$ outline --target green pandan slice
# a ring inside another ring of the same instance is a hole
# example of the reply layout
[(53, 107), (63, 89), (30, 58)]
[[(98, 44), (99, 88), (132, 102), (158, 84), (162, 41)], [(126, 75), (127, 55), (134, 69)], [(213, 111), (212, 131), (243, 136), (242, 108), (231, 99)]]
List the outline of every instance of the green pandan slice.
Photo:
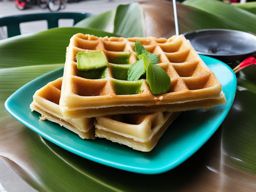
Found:
[(121, 64), (123, 65), (117, 64), (109, 64), (109, 68), (110, 67), (113, 78), (121, 80), (125, 80), (127, 79), (128, 71), (131, 65), (129, 64)]
[(77, 62), (77, 69), (80, 71), (88, 71), (97, 69), (102, 68), (107, 66), (108, 62), (106, 57), (103, 51), (89, 51), (87, 52), (78, 52), (76, 56)]
[(81, 77), (83, 77), (89, 79), (101, 79), (105, 78), (106, 74), (105, 76), (106, 72), (106, 67), (102, 67), (102, 68), (90, 70), (88, 71), (78, 71), (78, 75)]
[(119, 64), (128, 64), (130, 63), (129, 60), (131, 53), (129, 52), (108, 52), (107, 54), (108, 60), (110, 63)]
[(112, 83), (116, 94), (119, 95), (128, 95), (137, 94), (141, 92), (142, 80), (134, 81), (117, 80), (112, 80)]

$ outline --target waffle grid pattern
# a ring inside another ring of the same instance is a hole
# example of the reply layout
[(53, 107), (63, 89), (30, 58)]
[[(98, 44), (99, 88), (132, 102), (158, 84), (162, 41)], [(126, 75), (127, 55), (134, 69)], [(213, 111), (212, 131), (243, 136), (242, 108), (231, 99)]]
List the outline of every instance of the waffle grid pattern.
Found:
[[(140, 106), (159, 104), (167, 104), (200, 100), (217, 97), (221, 92), (221, 86), (216, 78), (199, 57), (190, 44), (183, 36), (174, 36), (168, 39), (151, 37), (147, 38), (131, 38), (105, 37), (101, 38), (90, 35), (76, 34), (71, 39), (69, 47), (67, 49), (66, 62), (64, 72), (63, 92), (61, 94), (61, 100), (60, 104), (63, 111), (85, 108), (103, 108), (117, 106)], [(159, 64), (167, 73), (171, 79), (171, 87), (170, 92), (159, 96), (152, 95), (146, 82), (142, 79), (141, 91), (137, 94), (123, 95), (118, 94), (114, 87), (117, 81), (125, 81), (122, 79), (116, 79), (118, 75), (113, 73), (113, 66), (117, 65), (123, 67), (130, 64), (125, 64), (113, 63), (117, 57), (124, 55), (130, 54), (129, 63), (133, 64), (136, 60), (136, 55), (134, 51), (134, 47), (135, 41), (140, 41), (147, 50), (159, 56)], [(76, 59), (76, 54), (81, 51), (89, 51), (92, 50), (103, 50), (108, 60), (109, 64), (107, 68), (105, 78), (97, 79), (87, 79), (78, 75)]]

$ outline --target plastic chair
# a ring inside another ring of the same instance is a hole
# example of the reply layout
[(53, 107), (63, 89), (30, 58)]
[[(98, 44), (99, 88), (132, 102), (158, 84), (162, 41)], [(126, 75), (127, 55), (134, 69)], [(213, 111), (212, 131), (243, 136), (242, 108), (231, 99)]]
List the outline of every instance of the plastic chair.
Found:
[(19, 15), (4, 17), (0, 18), (0, 27), (2, 27), (6, 26), (7, 28), (7, 37), (11, 37), (22, 34), (21, 33), (20, 28), (20, 24), (24, 22), (40, 21), (45, 20), (47, 21), (48, 29), (58, 27), (59, 22), (57, 22), (61, 19), (73, 19), (74, 23), (75, 24), (85, 18), (89, 17), (91, 15), (88, 13), (66, 12), (60, 12), (58, 13), (41, 13), (33, 14)]

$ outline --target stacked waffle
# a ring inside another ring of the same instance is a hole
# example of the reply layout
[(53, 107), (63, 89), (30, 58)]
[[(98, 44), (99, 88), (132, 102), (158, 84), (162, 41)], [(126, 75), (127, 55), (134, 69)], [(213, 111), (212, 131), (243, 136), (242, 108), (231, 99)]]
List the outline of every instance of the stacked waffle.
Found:
[[(35, 93), (31, 105), (31, 109), (38, 112), (42, 115), (42, 119), (47, 119), (57, 123), (76, 133), (82, 138), (90, 139), (96, 137), (105, 138), (114, 142), (126, 145), (134, 149), (142, 151), (150, 151), (156, 144), (161, 136), (177, 115), (177, 111), (184, 111), (196, 109), (212, 107), (225, 102), (225, 98), (221, 90), (221, 85), (213, 74), (203, 62), (194, 50), (189, 42), (182, 36), (174, 36), (168, 39), (151, 37), (147, 38), (128, 38), (106, 37), (100, 38), (92, 35), (76, 34), (71, 39), (67, 51), (63, 79), (58, 79), (49, 83)], [(128, 71), (131, 65), (135, 63), (138, 58), (135, 51), (135, 43), (136, 41), (141, 43), (147, 51), (158, 56), (159, 62), (155, 65), (159, 65), (171, 79), (171, 85), (169, 91), (163, 94), (157, 95), (153, 95), (147, 82), (142, 76), (134, 89), (134, 85), (127, 80)], [(78, 66), (77, 55), (82, 52), (92, 52), (96, 50), (102, 51), (107, 59), (107, 66), (103, 68), (97, 69), (93, 73), (83, 74), (79, 71)]]

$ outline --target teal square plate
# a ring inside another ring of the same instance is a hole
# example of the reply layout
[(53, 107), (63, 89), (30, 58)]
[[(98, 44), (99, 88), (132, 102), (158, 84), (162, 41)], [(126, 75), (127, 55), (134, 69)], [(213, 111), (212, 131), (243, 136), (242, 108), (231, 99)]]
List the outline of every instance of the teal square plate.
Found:
[(220, 61), (206, 56), (200, 56), (208, 66), (216, 75), (223, 87), (223, 91), (227, 100), (226, 104), (207, 110), (198, 110), (182, 113), (176, 121), (169, 128), (160, 140), (157, 146), (152, 152), (146, 153), (135, 151), (127, 147), (101, 139), (91, 140), (81, 140), (78, 136), (56, 124), (46, 121), (39, 121), (39, 115), (35, 112), (31, 113), (29, 106), (32, 101), (32, 97), (35, 91), (43, 86), (47, 83), (57, 78), (62, 76), (63, 68), (46, 74), (28, 83), (19, 89), (8, 98), (5, 104), (7, 110), (17, 119), (26, 126), (34, 131), (46, 139), (74, 154), (104, 165), (132, 172), (144, 174), (158, 174), (169, 170), (177, 166), (186, 160), (193, 154), (209, 139), (222, 123), (232, 105), (235, 96), (236, 88), (236, 77), (232, 71), (227, 65)]

